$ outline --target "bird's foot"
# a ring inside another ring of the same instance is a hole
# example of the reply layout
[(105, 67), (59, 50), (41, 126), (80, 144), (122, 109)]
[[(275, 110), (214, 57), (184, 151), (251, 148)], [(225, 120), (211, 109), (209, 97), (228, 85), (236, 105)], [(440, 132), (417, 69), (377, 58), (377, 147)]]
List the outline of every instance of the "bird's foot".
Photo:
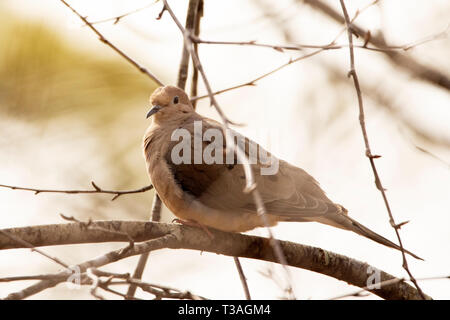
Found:
[(178, 223), (184, 225), (201, 228), (207, 234), (210, 239), (214, 239), (214, 236), (205, 225), (199, 223), (193, 220), (184, 220), (176, 218), (172, 220), (172, 223)]

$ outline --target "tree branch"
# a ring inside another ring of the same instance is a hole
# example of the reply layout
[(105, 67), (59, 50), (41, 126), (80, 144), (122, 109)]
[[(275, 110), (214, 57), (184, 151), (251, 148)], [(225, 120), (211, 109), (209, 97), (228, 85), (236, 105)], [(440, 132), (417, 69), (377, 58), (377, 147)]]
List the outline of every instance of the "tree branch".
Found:
[(351, 22), (345, 5), (344, 0), (340, 0), (340, 2), (345, 19), (347, 30), (349, 45), (350, 65), (350, 69), (348, 76), (353, 78), (354, 85), (356, 92), (358, 101), (359, 113), (359, 121), (365, 145), (365, 154), (369, 161), (372, 169), (375, 180), (375, 184), (382, 196), (389, 218), (389, 222), (394, 229), (398, 240), (401, 251), (403, 262), (403, 267), (410, 277), (413, 283), (417, 289), (421, 297), (425, 300), (425, 297), (417, 282), (409, 269), (403, 244), (400, 235), (399, 230), (402, 224), (396, 224), (383, 186), (375, 164), (375, 159), (381, 156), (373, 155), (369, 144), (369, 140), (365, 124), (365, 117), (362, 94), (358, 77), (355, 67), (354, 51), (353, 46), (353, 33), (351, 29)]
[(145, 6), (133, 10), (117, 16), (100, 20), (90, 22), (91, 25), (104, 23), (106, 22), (113, 21), (114, 26), (116, 24), (125, 17), (141, 11), (150, 7), (157, 3), (157, 1), (153, 1), (152, 3), (148, 4)]
[[(44, 225), (5, 229), (8, 233), (20, 238), (36, 247), (69, 244), (112, 242), (128, 242), (128, 238), (120, 233), (127, 234), (136, 241), (147, 241), (170, 235), (170, 241), (151, 246), (151, 250), (156, 250), (162, 248), (199, 250), (235, 257), (249, 258), (279, 263), (268, 238), (223, 232), (212, 229), (215, 241), (211, 241), (209, 237), (202, 229), (181, 225), (136, 221), (97, 221), (92, 224), (100, 228), (116, 231), (107, 233), (97, 230), (84, 228), (78, 223)], [(367, 264), (348, 257), (318, 248), (285, 241), (278, 241), (285, 255), (287, 265), (305, 269), (323, 274), (362, 288), (366, 288), (370, 280), (369, 269), (378, 270), (381, 282), (397, 278), (383, 271), (377, 269)], [(378, 289), (367, 290), (385, 299), (421, 299), (420, 293), (414, 287), (404, 282), (401, 281), (385, 285)], [(142, 244), (137, 244), (121, 256), (116, 253), (110, 255), (115, 259), (92, 259), (97, 262), (84, 263), (81, 267), (96, 267), (122, 259), (129, 256), (143, 253)], [(0, 235), (0, 250), (24, 247), (7, 237)], [(40, 281), (25, 293), (27, 297), (44, 287)], [(54, 279), (52, 283), (45, 283), (50, 287), (57, 284)], [(63, 281), (67, 278), (66, 273)], [(24, 295), (13, 298), (20, 298)]]
[[(413, 58), (406, 55), (400, 52), (393, 51), (382, 51), (391, 61), (391, 62), (407, 71), (411, 74), (417, 77), (448, 90), (450, 90), (450, 78), (445, 74), (440, 71), (424, 65), (418, 62)], [(341, 24), (345, 24), (345, 18), (334, 9), (320, 0), (296, 0), (299, 2), (305, 3), (325, 14), (332, 19)], [(386, 43), (382, 35), (369, 35), (367, 42), (379, 48), (390, 47)], [(367, 30), (351, 22), (351, 31), (362, 38), (371, 33)]]
[(76, 194), (90, 194), (97, 193), (110, 194), (114, 194), (114, 197), (110, 200), (112, 201), (116, 199), (120, 196), (126, 194), (142, 193), (153, 189), (153, 185), (149, 185), (138, 189), (130, 190), (106, 190), (101, 188), (96, 184), (92, 181), (91, 183), (94, 190), (77, 190), (65, 189), (66, 190), (59, 189), (43, 189), (27, 187), (23, 187), (8, 185), (0, 184), (0, 187), (4, 188), (8, 188), (13, 190), (30, 191), (35, 193), (35, 195), (42, 193), (55, 193)]
[[(304, 49), (314, 49), (335, 50), (347, 48), (349, 44), (329, 44), (321, 45), (297, 44), (279, 44), (261, 43), (254, 40), (246, 41), (228, 41), (208, 40), (202, 39), (197, 36), (192, 35), (191, 38), (194, 43), (195, 44), (224, 45), (243, 46), (251, 46), (265, 48), (269, 48), (281, 52), (285, 50), (294, 51), (300, 51)], [(407, 51), (419, 46), (435, 40), (443, 38), (448, 36), (449, 25), (445, 30), (436, 33), (421, 39), (401, 45), (394, 45), (381, 47), (371, 47), (367, 46), (367, 43), (353, 45), (354, 48), (380, 52), (397, 51)]]

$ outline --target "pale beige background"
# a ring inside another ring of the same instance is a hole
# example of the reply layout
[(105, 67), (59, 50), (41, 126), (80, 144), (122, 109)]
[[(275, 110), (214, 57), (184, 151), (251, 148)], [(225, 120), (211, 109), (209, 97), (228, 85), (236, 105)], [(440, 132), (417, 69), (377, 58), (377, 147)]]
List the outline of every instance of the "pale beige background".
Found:
[[(145, 119), (152, 84), (124, 63), (58, 1), (3, 0), (0, 9), (20, 25), (30, 23), (47, 28), (81, 57), (92, 57), (106, 63), (120, 64), (130, 78), (138, 78), (139, 94), (133, 82), (123, 84), (120, 105), (99, 74), (87, 88), (74, 73), (60, 79), (66, 88), (83, 87), (78, 93), (86, 102), (61, 111), (61, 104), (40, 102), (41, 109), (33, 109), (32, 99), (20, 114), (7, 102), (0, 100), (0, 136), (0, 183), (51, 188), (88, 188), (91, 180), (106, 188), (132, 189), (149, 183), (141, 153), (141, 139), (148, 123)], [(381, 197), (374, 185), (359, 126), (356, 95), (350, 80), (344, 77), (349, 65), (348, 49), (324, 53), (290, 66), (258, 83), (256, 87), (244, 88), (219, 96), (218, 100), (229, 118), (248, 125), (239, 129), (284, 159), (305, 169), (315, 177), (333, 200), (344, 205), (352, 217), (391, 239), (396, 239)], [(425, 258), (425, 262), (409, 259), (410, 269), (416, 277), (448, 275), (450, 270), (450, 171), (450, 97), (448, 91), (417, 80), (393, 66), (379, 53), (356, 50), (356, 67), (365, 91), (377, 91), (392, 104), (383, 106), (368, 96), (364, 97), (368, 131), (373, 152), (383, 156), (376, 162), (397, 222), (411, 220), (400, 230), (405, 247)], [(279, 24), (284, 25), (293, 37), (290, 41), (311, 44), (324, 44), (332, 40), (341, 28), (311, 8), (295, 1), (211, 1), (205, 1), (205, 16), (202, 22), (202, 38), (219, 40), (255, 40), (271, 43), (287, 43)], [(63, 213), (85, 219), (148, 219), (152, 194), (125, 196), (113, 202), (105, 195), (41, 195), (0, 189), (0, 227), (20, 226), (61, 222), (58, 214)], [(243, 294), (232, 258), (212, 254), (181, 250), (163, 250), (151, 254), (144, 280), (188, 290), (213, 299), (243, 299)], [(159, 21), (154, 20), (161, 8), (160, 3), (126, 18), (116, 25), (109, 23), (98, 25), (105, 36), (169, 84), (175, 84), (182, 43), (181, 36), (168, 15)], [(398, 1), (384, 1), (362, 13), (357, 22), (373, 31), (382, 30), (391, 44), (406, 44), (444, 30), (449, 22), (450, 4), (446, 1)], [(272, 229), (278, 238), (321, 247), (364, 261), (397, 276), (405, 276), (399, 253), (351, 233), (316, 224), (284, 223)], [(201, 45), (200, 55), (213, 89), (220, 89), (247, 81), (297, 56), (296, 52), (281, 53), (270, 49), (246, 47)], [(346, 283), (312, 272), (291, 268), (296, 296), (301, 299), (322, 299), (353, 291)], [(0, 252), (0, 276), (24, 275), (56, 271), (59, 267), (26, 249)], [(151, 1), (94, 1), (72, 0), (71, 4), (91, 20), (111, 17), (145, 5)], [(253, 298), (277, 299), (281, 294), (276, 282), (261, 275), (272, 265), (258, 261), (242, 260)], [(450, 46), (447, 38), (421, 45), (407, 54), (450, 75)], [(68, 263), (75, 264), (122, 245), (104, 244), (44, 248)], [(31, 298), (60, 299), (90, 298), (88, 288), (73, 290), (61, 285)], [(437, 299), (450, 299), (448, 279), (420, 282), (424, 291)], [(135, 257), (107, 266), (106, 271), (132, 271), (137, 261)], [(30, 283), (0, 284), (1, 297)], [(198, 113), (218, 119), (215, 111), (203, 100), (198, 107)], [(183, 22), (186, 10), (185, 1), (170, 1)], [(351, 15), (371, 1), (346, 1)], [(265, 17), (259, 3), (265, 3), (275, 15), (275, 20)], [(406, 122), (440, 143), (434, 143), (414, 133)], [(17, 40), (1, 43), (0, 51), (8, 52)], [(36, 68), (36, 75), (48, 77), (26, 59), (23, 68)], [(425, 148), (441, 159), (436, 159), (417, 150), (415, 145)], [(165, 210), (163, 220), (169, 221), (173, 218)], [(256, 230), (250, 233), (265, 235), (264, 230)], [(345, 34), (338, 43), (347, 43)], [(103, 105), (101, 112), (94, 108), (99, 104)], [(281, 268), (275, 267), (276, 274), (281, 275)], [(338, 8), (337, 1), (328, 1)], [(49, 115), (39, 118), (48, 109)], [(39, 79), (33, 79), (39, 89)], [(27, 109), (34, 110), (30, 118)], [(76, 62), (82, 67), (84, 59)]]

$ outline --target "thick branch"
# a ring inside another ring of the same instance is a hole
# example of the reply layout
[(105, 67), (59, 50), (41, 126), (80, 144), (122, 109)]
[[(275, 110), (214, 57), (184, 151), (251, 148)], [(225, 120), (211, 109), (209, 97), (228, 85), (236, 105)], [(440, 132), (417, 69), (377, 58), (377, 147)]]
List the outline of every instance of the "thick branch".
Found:
[[(83, 228), (81, 224), (77, 223), (45, 225), (5, 229), (4, 231), (14, 235), (35, 246), (45, 246), (70, 244), (110, 242), (129, 242), (128, 238), (116, 232), (126, 233), (136, 241), (144, 241), (159, 238), (169, 234), (175, 235), (166, 247), (173, 249), (190, 249), (211, 252), (225, 255), (269, 261), (278, 263), (271, 246), (269, 239), (260, 237), (211, 230), (216, 241), (212, 241), (202, 229), (185, 226), (151, 222), (125, 221), (96, 221), (92, 225), (115, 231), (114, 233), (103, 232), (99, 230)], [(323, 274), (362, 288), (366, 288), (371, 275), (367, 273), (368, 268), (377, 269), (367, 264), (348, 257), (318, 248), (285, 241), (278, 241), (286, 257), (287, 265), (305, 269)], [(385, 299), (421, 299), (420, 295), (415, 288), (405, 282), (399, 282), (384, 286), (379, 289), (372, 289), (371, 292)], [(20, 244), (0, 234), (0, 249), (22, 248)], [(396, 278), (392, 275), (380, 270), (380, 282)], [(139, 254), (139, 250), (133, 250), (125, 256), (135, 253)]]

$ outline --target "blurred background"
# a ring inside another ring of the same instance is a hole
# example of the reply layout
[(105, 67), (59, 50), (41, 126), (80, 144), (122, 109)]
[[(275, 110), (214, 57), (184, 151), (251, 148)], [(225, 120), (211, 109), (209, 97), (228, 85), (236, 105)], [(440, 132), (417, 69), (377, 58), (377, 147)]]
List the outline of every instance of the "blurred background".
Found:
[[(142, 137), (147, 126), (148, 97), (157, 86), (97, 39), (96, 35), (59, 1), (1, 0), (0, 10), (3, 19), (0, 33), (0, 184), (51, 189), (89, 189), (91, 180), (105, 189), (134, 189), (149, 184), (142, 153)], [(346, 77), (349, 66), (348, 48), (329, 50), (291, 65), (258, 82), (256, 86), (242, 88), (219, 95), (217, 99), (230, 119), (247, 125), (236, 129), (260, 143), (279, 157), (305, 169), (318, 180), (331, 199), (345, 206), (352, 217), (390, 239), (396, 238), (367, 160), (358, 119), (357, 97), (351, 80)], [(449, 90), (413, 76), (378, 52), (355, 49), (356, 69), (361, 81), (366, 114), (366, 124), (373, 153), (383, 155), (376, 163), (397, 223), (410, 220), (400, 231), (405, 247), (425, 258), (425, 262), (408, 259), (414, 277), (444, 276), (450, 274), (450, 97)], [(285, 0), (207, 1), (201, 23), (201, 38), (210, 40), (253, 41), (275, 44), (329, 44), (344, 27), (303, 1)], [(95, 24), (105, 37), (159, 77), (166, 84), (175, 84), (182, 47), (182, 37), (168, 14), (156, 20), (163, 3), (142, 0), (130, 2), (106, 0), (89, 1), (73, 0), (69, 3), (91, 21), (100, 21), (145, 7), (114, 24), (112, 20)], [(439, 37), (403, 52), (417, 61), (450, 76), (450, 45), (447, 35), (450, 13), (450, 3), (444, 0), (412, 1), (390, 0), (371, 5), (359, 15), (355, 22), (375, 35), (383, 34), (388, 44), (403, 46), (442, 33)], [(85, 220), (145, 220), (149, 219), (153, 192), (123, 196), (112, 202), (108, 195), (35, 194), (28, 192), (0, 189), (0, 228), (64, 222), (59, 213)], [(145, 281), (176, 287), (213, 299), (244, 299), (244, 294), (231, 257), (193, 251), (167, 249), (152, 253), (143, 277)], [(280, 52), (267, 47), (204, 45), (199, 46), (200, 57), (214, 91), (249, 81), (310, 50)], [(312, 223), (283, 223), (273, 229), (277, 238), (320, 247), (361, 260), (399, 277), (406, 276), (399, 253), (351, 233)], [(300, 299), (325, 299), (356, 290), (345, 283), (310, 271), (291, 268), (296, 297)], [(0, 251), (0, 277), (56, 272), (60, 267), (27, 249)], [(281, 268), (260, 261), (241, 260), (253, 298), (273, 300), (282, 296), (277, 280), (264, 275), (270, 270), (281, 277)], [(69, 264), (76, 264), (123, 245), (110, 243), (44, 248)], [(88, 287), (73, 290), (63, 284), (32, 297), (36, 299), (70, 299), (91, 298)], [(422, 290), (436, 299), (450, 299), (450, 282), (442, 279), (420, 282)], [(132, 257), (105, 267), (109, 271), (132, 272), (139, 257)], [(33, 282), (15, 282), (0, 284), (0, 297), (21, 289)], [(200, 100), (197, 109), (202, 115), (219, 119), (207, 100)], [(185, 20), (187, 1), (170, 1), (181, 22)], [(350, 16), (373, 1), (346, 1)], [(171, 221), (173, 216), (164, 209), (162, 221)], [(323, 1), (340, 12), (338, 1)], [(347, 37), (344, 32), (336, 43), (347, 44)], [(251, 234), (264, 235), (264, 230), (254, 230)], [(200, 80), (200, 94), (206, 92)], [(138, 290), (138, 298), (147, 296)], [(371, 295), (360, 299), (378, 299)]]

